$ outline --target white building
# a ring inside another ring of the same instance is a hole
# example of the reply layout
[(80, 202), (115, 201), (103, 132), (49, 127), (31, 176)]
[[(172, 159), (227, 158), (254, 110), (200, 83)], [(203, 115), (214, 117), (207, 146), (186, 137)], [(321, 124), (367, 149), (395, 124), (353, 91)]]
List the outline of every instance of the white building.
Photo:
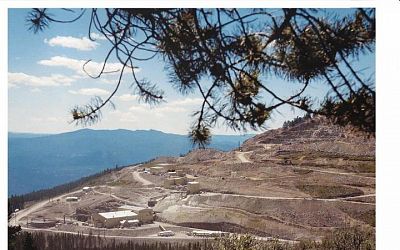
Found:
[(143, 207), (128, 205), (123, 205), (118, 208), (118, 210), (123, 211), (129, 211), (133, 212), (137, 214), (137, 219), (138, 219), (140, 223), (144, 224), (148, 223), (152, 223), (154, 219), (153, 212), (153, 211), (151, 208)]
[(120, 211), (115, 211), (111, 212), (99, 213), (92, 214), (92, 220), (93, 224), (97, 227), (102, 227), (111, 228), (118, 227), (121, 225), (121, 221), (137, 220), (139, 216), (135, 213), (131, 211), (127, 210), (122, 210)]

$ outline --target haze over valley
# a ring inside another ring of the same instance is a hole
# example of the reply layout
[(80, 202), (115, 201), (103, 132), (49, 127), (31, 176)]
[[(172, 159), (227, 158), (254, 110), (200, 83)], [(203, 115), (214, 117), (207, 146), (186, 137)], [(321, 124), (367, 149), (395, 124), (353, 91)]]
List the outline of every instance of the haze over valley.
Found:
[[(177, 156), (184, 154), (193, 149), (192, 145), (187, 136), (160, 132), (155, 130), (99, 130), (83, 129), (72, 132), (57, 134), (49, 134), (9, 133), (9, 154), (8, 158), (9, 170), (9, 186), (8, 195), (21, 194), (62, 184), (100, 171), (104, 169), (147, 161), (158, 156)], [(222, 135), (215, 135), (209, 147), (225, 151), (234, 149), (245, 140), (251, 137), (251, 135), (240, 135), (236, 136)]]

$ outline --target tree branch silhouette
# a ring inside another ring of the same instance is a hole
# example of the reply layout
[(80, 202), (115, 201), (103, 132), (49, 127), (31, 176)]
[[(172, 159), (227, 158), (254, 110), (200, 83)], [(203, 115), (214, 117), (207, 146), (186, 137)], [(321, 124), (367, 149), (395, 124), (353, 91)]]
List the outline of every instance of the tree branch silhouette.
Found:
[[(262, 127), (276, 109), (283, 105), (288, 105), (311, 114), (324, 115), (336, 123), (345, 126), (350, 125), (357, 129), (375, 135), (375, 82), (365, 76), (351, 63), (358, 60), (359, 55), (373, 52), (375, 44), (375, 9), (354, 9), (350, 15), (340, 16), (328, 10), (314, 9), (159, 9), (115, 9), (67, 10), (75, 11), (77, 16), (71, 20), (58, 20), (50, 14), (48, 9), (33, 9), (29, 14), (27, 20), (30, 24), (30, 30), (37, 32), (42, 31), (53, 22), (66, 23), (74, 22), (90, 11), (88, 27), (89, 38), (93, 40), (92, 33), (97, 32), (104, 36), (111, 45), (99, 73), (89, 77), (96, 78), (111, 72), (106, 70), (106, 63), (113, 54), (121, 64), (121, 68), (115, 89), (105, 101), (98, 98), (83, 107), (77, 107), (72, 110), (73, 119), (79, 123), (89, 125), (101, 119), (101, 110), (112, 98), (120, 86), (123, 73), (128, 71), (132, 81), (131, 86), (145, 103), (156, 104), (163, 101), (163, 92), (158, 86), (145, 79), (139, 79), (135, 72), (136, 64), (141, 61), (147, 61), (162, 58), (166, 65), (171, 84), (183, 94), (197, 90), (204, 100), (198, 111), (193, 114), (195, 119), (189, 133), (193, 143), (203, 147), (209, 143), (211, 134), (210, 129), (220, 120), (234, 130), (256, 129)], [(299, 85), (297, 92), (290, 94), (279, 94), (267, 83), (271, 75)], [(313, 101), (311, 97), (304, 94), (312, 82), (330, 86), (325, 98), (320, 103)], [(89, 59), (82, 68), (87, 73), (85, 67), (90, 61)]]

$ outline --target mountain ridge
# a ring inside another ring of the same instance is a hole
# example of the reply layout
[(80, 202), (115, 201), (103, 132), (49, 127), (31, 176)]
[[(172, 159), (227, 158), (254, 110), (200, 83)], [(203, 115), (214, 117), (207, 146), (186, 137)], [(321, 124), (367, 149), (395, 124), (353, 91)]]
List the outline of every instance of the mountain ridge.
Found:
[[(106, 130), (81, 129), (74, 131), (57, 134), (35, 135), (25, 133), (17, 136), (10, 131), (8, 144), (9, 148), (9, 194), (19, 194), (53, 186), (66, 182), (109, 168), (116, 166), (126, 165), (149, 160), (158, 156), (178, 156), (192, 150), (193, 146), (187, 136), (162, 132), (154, 130), (138, 130), (134, 131), (124, 129)], [(209, 147), (225, 151), (236, 147), (251, 135), (235, 136), (215, 135)]]

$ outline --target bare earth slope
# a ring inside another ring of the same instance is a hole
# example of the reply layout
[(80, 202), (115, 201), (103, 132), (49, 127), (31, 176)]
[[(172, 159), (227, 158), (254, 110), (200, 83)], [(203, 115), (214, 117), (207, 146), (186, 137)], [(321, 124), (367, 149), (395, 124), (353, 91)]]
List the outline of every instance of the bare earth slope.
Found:
[(215, 160), (215, 153), (211, 154), (209, 159), (201, 161), (190, 161), (197, 155), (203, 156), (210, 153), (201, 149), (194, 152), (180, 160), (176, 167), (184, 169), (188, 172), (198, 175), (204, 193), (176, 201), (176, 204), (160, 212), (160, 218), (182, 225), (203, 227), (209, 229), (220, 229), (254, 233), (266, 236), (277, 236), (289, 239), (310, 238), (318, 238), (326, 232), (335, 228), (352, 225), (375, 226), (375, 138), (355, 133), (345, 128), (333, 125), (321, 118), (317, 118), (304, 121), (294, 126), (265, 132), (246, 141), (239, 150), (219, 155), (220, 160)]
[[(13, 223), (22, 225), (28, 218), (60, 219), (66, 212), (71, 220), (76, 221), (80, 214), (90, 218), (90, 213), (114, 210), (118, 205), (128, 204), (138, 206), (146, 206), (149, 199), (158, 200), (154, 208), (157, 222), (181, 232), (188, 232), (194, 228), (254, 234), (263, 237), (277, 237), (282, 239), (297, 240), (302, 238), (319, 239), (333, 229), (357, 225), (365, 227), (375, 227), (375, 139), (360, 134), (356, 134), (347, 129), (331, 125), (321, 118), (303, 121), (291, 127), (268, 131), (246, 141), (239, 150), (228, 152), (223, 152), (211, 149), (195, 150), (183, 157), (171, 158), (159, 158), (144, 165), (128, 167), (111, 173), (92, 183), (94, 190), (86, 195), (77, 191), (74, 195), (81, 197), (79, 203), (66, 205), (63, 201), (42, 202), (38, 205), (33, 205), (31, 209), (22, 210)], [(168, 174), (153, 175), (141, 170), (160, 165), (169, 170), (183, 170), (188, 179), (194, 179), (200, 183), (201, 192), (197, 194), (186, 194), (186, 186), (174, 186), (165, 188), (163, 183)], [(109, 235), (126, 235), (156, 238), (157, 225), (127, 230), (122, 229), (101, 231)], [(86, 232), (99, 230), (90, 225), (76, 228), (62, 226), (62, 230), (69, 230)], [(178, 239), (189, 237), (178, 234)]]

